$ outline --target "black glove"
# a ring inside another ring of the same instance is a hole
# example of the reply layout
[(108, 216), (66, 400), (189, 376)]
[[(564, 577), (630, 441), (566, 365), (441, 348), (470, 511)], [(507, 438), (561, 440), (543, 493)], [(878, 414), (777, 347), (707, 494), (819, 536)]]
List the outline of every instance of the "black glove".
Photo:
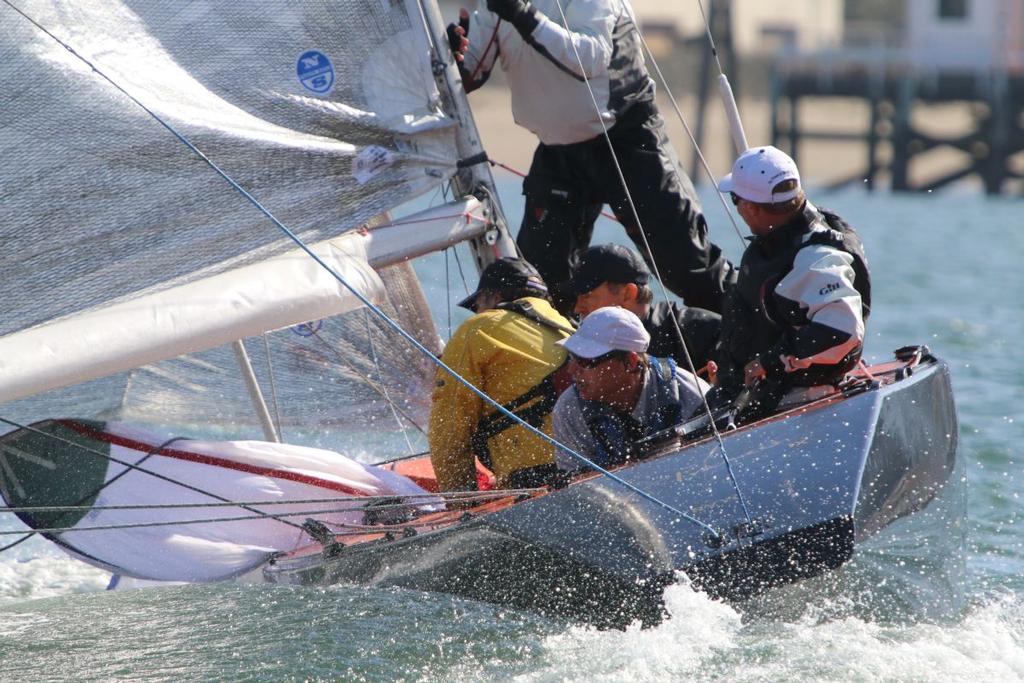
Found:
[(500, 18), (512, 24), (523, 37), (524, 39), (530, 36), (539, 23), (536, 9), (526, 0), (487, 0), (487, 9), (495, 14)]
[(468, 38), (469, 24), (469, 14), (465, 9), (461, 9), (459, 15), (459, 20), (458, 24), (452, 23), (447, 26), (447, 36), (452, 54), (456, 62), (462, 63), (469, 44)]

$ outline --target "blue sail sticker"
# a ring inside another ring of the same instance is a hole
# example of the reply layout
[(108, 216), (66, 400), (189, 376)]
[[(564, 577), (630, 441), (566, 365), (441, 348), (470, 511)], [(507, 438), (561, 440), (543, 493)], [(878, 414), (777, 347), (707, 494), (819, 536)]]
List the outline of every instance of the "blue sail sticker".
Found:
[(307, 91), (317, 95), (326, 95), (332, 91), (335, 81), (335, 76), (333, 64), (327, 56), (321, 52), (314, 50), (304, 52), (298, 59), (296, 69), (299, 81)]

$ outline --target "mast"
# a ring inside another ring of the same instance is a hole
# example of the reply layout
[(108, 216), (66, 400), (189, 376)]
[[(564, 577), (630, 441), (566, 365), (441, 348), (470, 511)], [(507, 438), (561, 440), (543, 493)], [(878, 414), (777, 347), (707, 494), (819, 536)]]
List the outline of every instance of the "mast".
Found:
[(519, 255), (510, 235), (479, 134), (458, 69), (448, 47), (444, 21), (436, 0), (418, 0), (433, 53), (431, 59), (433, 73), (446, 111), (451, 112), (457, 123), (456, 143), (461, 167), (451, 183), (459, 195), (486, 195), (489, 214), (487, 214), (493, 225), (480, 237), (469, 241), (479, 271), (498, 258)]
[(252, 365), (243, 343), (240, 339), (232, 344), (238, 365), (258, 418), (266, 440), (279, 443), (280, 437), (275, 427)]

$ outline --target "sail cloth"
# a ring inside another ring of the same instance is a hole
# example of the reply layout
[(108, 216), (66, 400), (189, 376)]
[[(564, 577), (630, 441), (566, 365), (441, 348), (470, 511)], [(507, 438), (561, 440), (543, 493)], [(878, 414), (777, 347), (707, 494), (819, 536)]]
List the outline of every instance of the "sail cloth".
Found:
[[(367, 223), (372, 217), (442, 183), (455, 171), (454, 122), (439, 106), (418, 8), (412, 0), (346, 0), (332, 3), (280, 0), (257, 3), (199, 0), (183, 4), (149, 0), (16, 0), (13, 4), (43, 28), (36, 26), (5, 3), (0, 5), (0, 79), (8, 96), (0, 113), (0, 252), (1, 344), (25, 350), (40, 373), (49, 360), (76, 366), (76, 351), (55, 349), (48, 360), (37, 330), (121, 305), (128, 316), (91, 345), (102, 355), (133, 337), (154, 346), (163, 342), (141, 324), (153, 322), (153, 307), (131, 305), (278, 257), (294, 246), (277, 227), (140, 107), (41, 30), (51, 32), (193, 142), (309, 244), (320, 242)], [(262, 386), (291, 439), (318, 443), (323, 426), (354, 418), (366, 429), (395, 424), (395, 407), (422, 417), (423, 390), (431, 369), (380, 323), (359, 310), (328, 318), (345, 307), (334, 302), (306, 320), (271, 321), (291, 326), (245, 341)], [(22, 423), (53, 415), (76, 414), (168, 424), (218, 424), (230, 436), (247, 434), (255, 419), (231, 349), (181, 345), (175, 357), (3, 405), (2, 416)], [(376, 303), (434, 349), (438, 340), (410, 266), (394, 266), (384, 278), (387, 294)], [(251, 314), (259, 296), (246, 298), (246, 306), (202, 316), (242, 336), (252, 330), (231, 327)], [(23, 372), (23, 356), (4, 355), (0, 382)], [(4, 400), (50, 385), (41, 378), (24, 377)], [(287, 277), (272, 280), (286, 297), (309, 295)], [(62, 377), (76, 382), (109, 369)]]
[[(418, 10), (412, 1), (348, 0), (335, 3), (289, 0), (252, 3), (218, 0), (177, 3), (160, 0), (14, 0), (16, 6), (188, 138), (307, 242), (318, 242), (343, 232), (441, 183), (455, 171), (453, 120), (440, 109)], [(272, 257), (294, 247), (273, 224), (149, 114), (7, 4), (0, 4), (0, 79), (8, 96), (0, 114), (0, 238), (5, 246), (0, 257), (1, 336), (95, 308), (174, 287)]]
[[(174, 522), (181, 524), (44, 534), (73, 556), (113, 573), (149, 580), (202, 582), (228, 579), (260, 566), (275, 551), (290, 550), (313, 541), (303, 530), (259, 514), (338, 510), (334, 512), (285, 517), (300, 526), (307, 516), (329, 524), (362, 524), (366, 496), (415, 496), (406, 502), (422, 510), (437, 510), (444, 505), (403, 475), (357, 463), (332, 451), (256, 441), (221, 442), (181, 439), (161, 448), (161, 440), (141, 430), (124, 424), (62, 419), (34, 425), (41, 432), (22, 430), (0, 437), (0, 492), (10, 506), (94, 506), (89, 510), (19, 513), (20, 518), (33, 528), (89, 527)], [(219, 502), (209, 493), (234, 501), (274, 501), (352, 498), (354, 502), (210, 507), (201, 505)], [(103, 506), (193, 504), (198, 507), (132, 510), (95, 509)], [(201, 493), (102, 457), (107, 456), (207, 492)], [(200, 523), (196, 520), (251, 517), (247, 520)]]

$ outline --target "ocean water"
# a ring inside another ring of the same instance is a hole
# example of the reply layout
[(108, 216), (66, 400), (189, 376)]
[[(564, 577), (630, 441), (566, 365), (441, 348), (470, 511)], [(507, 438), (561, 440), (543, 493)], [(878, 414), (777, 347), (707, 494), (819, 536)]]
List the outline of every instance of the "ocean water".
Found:
[[(899, 345), (925, 343), (950, 363), (960, 418), (960, 450), (968, 481), (967, 574), (962, 580), (963, 603), (938, 613), (905, 609), (906, 588), (858, 575), (870, 557), (816, 583), (780, 592), (772, 609), (729, 606), (692, 590), (683, 576), (665, 592), (670, 618), (656, 628), (600, 631), (511, 609), (436, 594), (342, 586), (311, 588), (244, 584), (188, 585), (105, 592), (108, 575), (71, 559), (46, 542), (35, 538), (0, 556), (0, 681), (128, 680), (355, 681), (516, 680), (945, 681), (1024, 680), (1024, 526), (1020, 510), (1024, 484), (1024, 352), (1024, 277), (1019, 262), (1024, 255), (1024, 205), (1018, 200), (954, 194), (910, 196), (849, 193), (811, 195), (817, 203), (835, 209), (858, 228), (865, 241), (874, 276), (874, 310), (869, 323), (868, 359), (885, 360)], [(441, 333), (462, 318), (446, 304), (465, 292), (455, 260), (437, 256), (419, 265)], [(735, 258), (743, 247), (716, 199), (704, 197), (714, 237)], [(515, 182), (501, 181), (513, 225), (522, 209)], [(603, 222), (594, 241), (623, 240), (620, 228)], [(17, 521), (1, 518), (0, 530), (20, 528)], [(471, 287), (470, 260), (459, 258)]]

